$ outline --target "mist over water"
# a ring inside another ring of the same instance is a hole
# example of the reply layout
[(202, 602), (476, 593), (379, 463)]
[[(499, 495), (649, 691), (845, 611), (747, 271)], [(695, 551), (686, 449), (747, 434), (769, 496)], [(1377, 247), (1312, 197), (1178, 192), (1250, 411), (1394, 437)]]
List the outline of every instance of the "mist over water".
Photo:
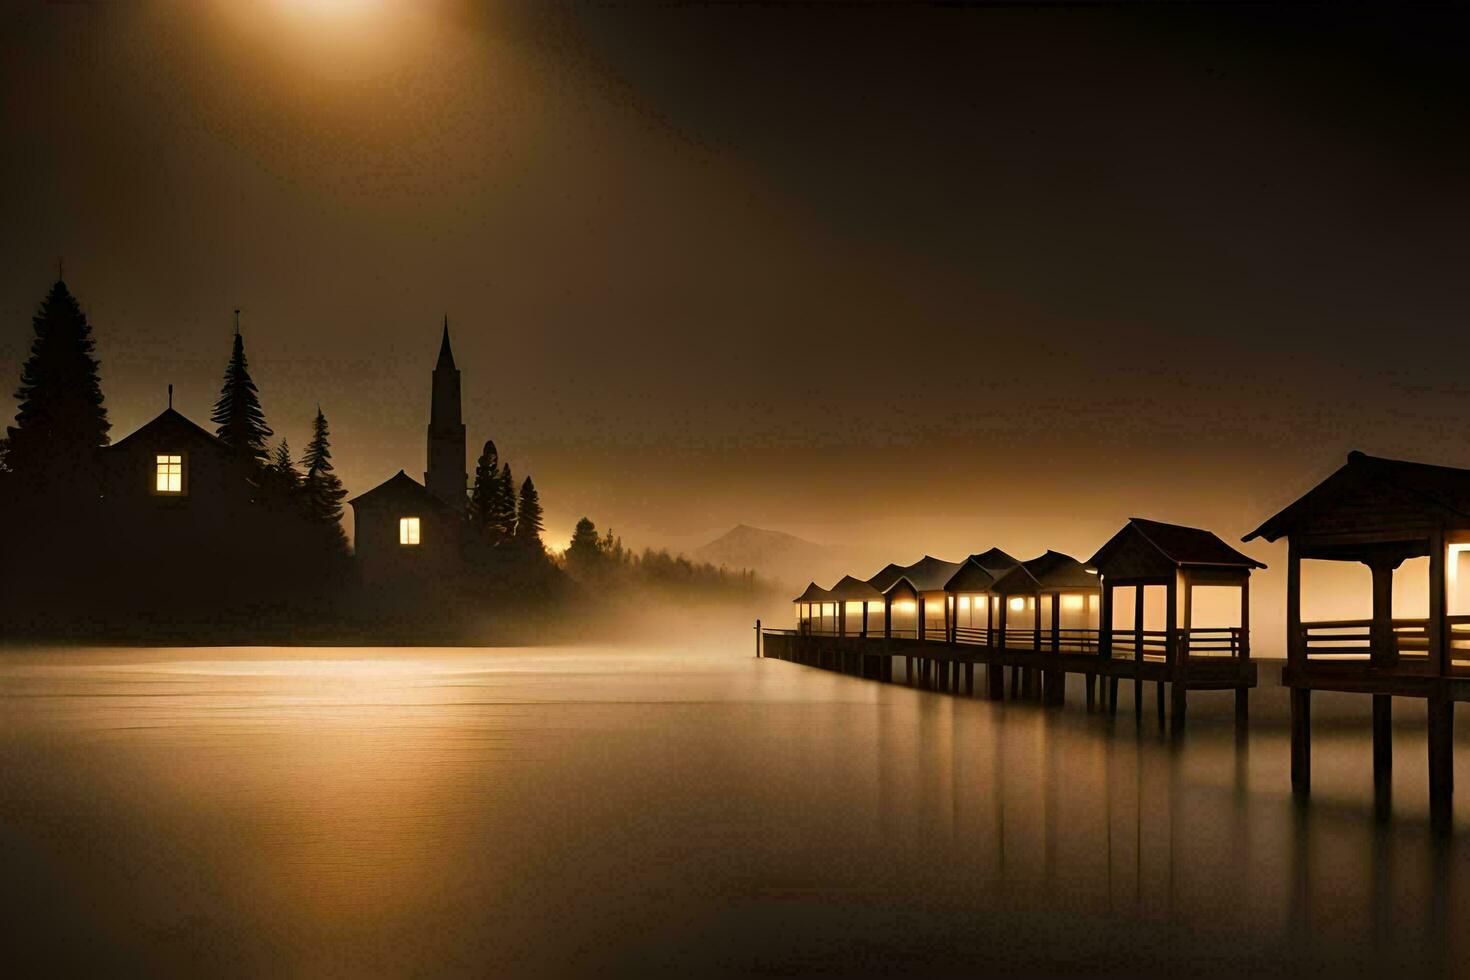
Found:
[(753, 638), (737, 632), (673, 645), (504, 649), (249, 649), (13, 650), (0, 653), (0, 845), (8, 962), (16, 967), (232, 975), (888, 973), (1283, 974), (1310, 969), (1350, 973), (1452, 971), (1470, 898), (1453, 873), (1466, 861), (1463, 842), (1429, 834), (1422, 718), (1400, 701), (1392, 813), (1375, 819), (1366, 703), (1317, 695), (1313, 802), (1298, 808), (1290, 797), (1284, 699), (1269, 668), (1253, 698), (1250, 739), (1236, 742), (1229, 696), (1192, 695), (1188, 736), (1178, 745), (1160, 733), (1150, 707), (1139, 729), (1126, 696), (1116, 719), (1085, 714), (1077, 686), (1063, 710), (953, 698), (752, 657)]

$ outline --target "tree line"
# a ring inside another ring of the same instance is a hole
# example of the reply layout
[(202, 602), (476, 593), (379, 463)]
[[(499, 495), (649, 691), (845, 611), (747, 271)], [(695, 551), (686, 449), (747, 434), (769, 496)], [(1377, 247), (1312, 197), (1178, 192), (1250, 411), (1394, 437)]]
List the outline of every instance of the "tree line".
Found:
[(698, 591), (714, 594), (753, 593), (759, 588), (754, 572), (747, 570), (734, 570), (672, 554), (665, 549), (644, 548), (640, 553), (626, 547), (610, 528), (600, 535), (593, 521), (584, 516), (577, 522), (568, 547), (562, 557), (563, 566), (577, 581), (601, 587), (638, 586), (683, 592)]

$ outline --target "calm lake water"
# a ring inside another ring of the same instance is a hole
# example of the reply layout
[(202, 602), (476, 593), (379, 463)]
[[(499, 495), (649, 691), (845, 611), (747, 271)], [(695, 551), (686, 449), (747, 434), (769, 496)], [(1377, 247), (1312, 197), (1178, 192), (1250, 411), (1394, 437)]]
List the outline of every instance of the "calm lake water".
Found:
[(1272, 687), (1255, 696), (1249, 741), (1235, 740), (1229, 695), (1195, 695), (1183, 744), (1162, 737), (1150, 712), (1140, 730), (1126, 701), (1115, 720), (1085, 713), (1075, 686), (1064, 709), (963, 700), (750, 657), (749, 642), (699, 647), (517, 650), (259, 649), (9, 651), (0, 655), (0, 854), (5, 939), (0, 959), (17, 972), (90, 968), (114, 973), (292, 975), (927, 974), (1283, 974), (1299, 971), (1453, 973), (1470, 949), (1470, 881), (1465, 877), (1470, 790), (1462, 790), (1455, 836), (1429, 834), (1422, 712), (1402, 706), (1391, 814), (1375, 819), (1366, 699), (1318, 699), (1314, 799), (1301, 808), (1290, 797), (1283, 695)]

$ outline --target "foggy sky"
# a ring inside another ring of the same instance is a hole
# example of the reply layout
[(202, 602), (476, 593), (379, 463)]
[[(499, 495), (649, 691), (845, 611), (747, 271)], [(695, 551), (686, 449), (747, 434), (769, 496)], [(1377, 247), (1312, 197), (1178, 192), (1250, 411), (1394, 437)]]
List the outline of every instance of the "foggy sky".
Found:
[(12, 386), (59, 257), (96, 330), (114, 439), (157, 414), (172, 381), (179, 409), (205, 424), (229, 350), (232, 308), (241, 306), (247, 348), (269, 422), (300, 451), (318, 401), (331, 419), (338, 470), (354, 494), (403, 469), (420, 478), (439, 318), (448, 313), (463, 384), (472, 457), (486, 437), (541, 489), (552, 540), (584, 513), (636, 544), (691, 546), (741, 521), (863, 547), (875, 562), (1003, 548), (1023, 556), (1051, 546), (1086, 558), (1130, 514), (1211, 527), (1232, 541), (1340, 464), (1349, 448), (1467, 466), (1467, 154), (1463, 12), (1197, 7), (619, 6), (591, 8), (363, 0), (27, 5), (4, 15), (0, 371)]

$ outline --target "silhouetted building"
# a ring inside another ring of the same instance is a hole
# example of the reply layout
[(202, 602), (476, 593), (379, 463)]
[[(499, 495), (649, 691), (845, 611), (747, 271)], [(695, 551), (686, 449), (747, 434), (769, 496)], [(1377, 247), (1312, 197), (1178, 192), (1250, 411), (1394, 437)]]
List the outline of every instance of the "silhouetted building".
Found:
[(103, 507), (111, 538), (135, 543), (146, 553), (178, 553), (181, 546), (193, 552), (204, 542), (239, 534), (239, 522), (250, 510), (253, 490), (242, 474), (238, 458), (224, 442), (170, 407), (134, 432), (100, 451), (103, 479)]
[(462, 522), (460, 515), (422, 485), (401, 470), (389, 480), (349, 501), (354, 513), (356, 554), (363, 579), (367, 584), (381, 584), (414, 579), (431, 580), (451, 570), (458, 560)]
[(423, 485), (401, 470), (390, 479), (348, 501), (353, 510), (355, 550), (363, 581), (370, 584), (426, 579), (449, 572), (460, 557), (463, 517), (467, 505), (466, 436), (461, 411), (461, 380), (451, 349), (446, 318), (437, 362), (432, 375), (431, 416), (427, 432), (427, 468)]

